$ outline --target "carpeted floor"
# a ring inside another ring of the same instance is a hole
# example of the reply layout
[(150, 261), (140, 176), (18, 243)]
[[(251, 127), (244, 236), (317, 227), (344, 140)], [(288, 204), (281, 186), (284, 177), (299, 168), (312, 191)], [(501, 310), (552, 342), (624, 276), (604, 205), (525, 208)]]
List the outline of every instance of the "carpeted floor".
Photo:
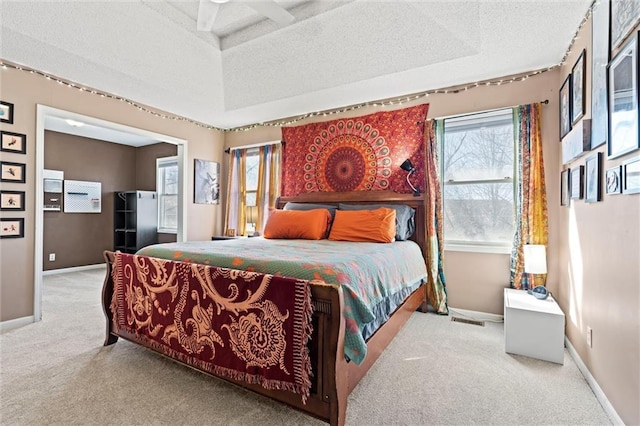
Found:
[[(315, 425), (324, 423), (284, 406), (174, 363), (138, 346), (122, 340), (109, 347), (102, 347), (105, 325), (100, 300), (104, 270), (46, 276), (43, 291), (43, 321), (0, 335), (0, 423), (4, 425), (108, 425)], [(489, 323), (484, 327), (449, 321), (450, 317), (415, 313), (369, 373), (349, 397), (347, 425), (459, 425), (476, 424), (603, 425), (611, 423), (566, 350), (564, 366), (504, 353), (503, 324)]]

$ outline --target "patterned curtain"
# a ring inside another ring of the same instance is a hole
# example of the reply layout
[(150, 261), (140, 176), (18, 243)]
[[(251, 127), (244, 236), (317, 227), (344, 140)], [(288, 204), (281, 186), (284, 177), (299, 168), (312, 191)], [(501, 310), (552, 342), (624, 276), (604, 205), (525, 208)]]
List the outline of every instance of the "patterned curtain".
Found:
[(259, 161), (258, 180), (256, 200), (256, 204), (258, 208), (258, 220), (256, 224), (256, 230), (262, 233), (264, 229), (269, 208), (275, 208), (280, 186), (280, 167), (281, 143), (259, 147)]
[(516, 228), (511, 255), (511, 272), (510, 287), (520, 289), (528, 289), (538, 285), (545, 285), (545, 275), (534, 275), (535, 279), (524, 272), (523, 244), (535, 244), (547, 246), (548, 238), (548, 229), (547, 206), (541, 133), (540, 117), (541, 103), (515, 107), (513, 110), (516, 133), (516, 162), (517, 190), (515, 204), (515, 210)]
[(444, 124), (442, 120), (428, 120), (425, 125), (426, 165), (426, 195), (427, 199), (426, 224), (427, 229), (426, 236), (426, 252), (428, 279), (430, 284), (427, 288), (427, 298), (432, 307), (440, 314), (448, 314), (447, 296), (443, 264), (443, 208), (440, 172), (441, 168), (439, 156), (439, 148), (442, 144)]
[(229, 229), (234, 229), (236, 235), (244, 235), (246, 228), (245, 212), (246, 188), (246, 149), (232, 149), (230, 155), (230, 163), (228, 181), (227, 200), (224, 231), (226, 236)]

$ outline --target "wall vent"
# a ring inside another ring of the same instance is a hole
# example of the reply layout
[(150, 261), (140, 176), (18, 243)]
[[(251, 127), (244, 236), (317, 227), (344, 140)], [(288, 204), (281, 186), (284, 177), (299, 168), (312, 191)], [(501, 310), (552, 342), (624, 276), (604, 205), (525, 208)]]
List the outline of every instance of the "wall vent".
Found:
[(484, 321), (469, 319), (452, 316), (451, 321), (455, 322), (459, 322), (469, 324), (485, 327), (485, 323)]

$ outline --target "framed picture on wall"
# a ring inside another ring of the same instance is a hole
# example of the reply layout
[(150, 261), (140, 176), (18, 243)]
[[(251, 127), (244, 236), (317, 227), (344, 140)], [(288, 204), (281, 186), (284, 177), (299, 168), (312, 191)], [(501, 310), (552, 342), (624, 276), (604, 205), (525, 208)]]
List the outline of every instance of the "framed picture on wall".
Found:
[(640, 147), (638, 119), (639, 110), (638, 105), (638, 78), (637, 74), (638, 66), (637, 41), (638, 37), (636, 33), (621, 49), (608, 65), (608, 80), (607, 84), (609, 117), (608, 158), (614, 158), (633, 151)]
[(640, 20), (640, 0), (611, 0), (611, 51), (615, 50), (624, 39)]
[(598, 152), (585, 159), (585, 201), (588, 203), (594, 203), (602, 200), (602, 153)]
[(622, 194), (633, 194), (640, 193), (640, 157), (636, 157), (626, 161), (622, 165)]
[(24, 218), (0, 218), (0, 238), (24, 238)]
[(22, 163), (16, 163), (12, 162), (0, 161), (0, 181), (3, 182), (26, 183), (26, 164)]
[(11, 103), (0, 101), (0, 122), (8, 123), (9, 124), (13, 124), (14, 116), (14, 105)]
[(559, 93), (560, 113), (560, 139), (570, 132), (571, 128), (571, 74), (569, 74), (562, 85)]
[(570, 180), (571, 188), (571, 199), (583, 199), (583, 188), (584, 166), (580, 165), (578, 167), (571, 169), (571, 176)]
[(194, 170), (194, 203), (199, 204), (219, 204), (220, 194), (220, 163), (203, 160), (195, 159)]
[(573, 126), (582, 118), (585, 112), (586, 88), (586, 50), (583, 50), (572, 69), (571, 78), (572, 86), (571, 95), (572, 99), (571, 104), (571, 122)]
[(18, 153), (22, 154), (26, 154), (26, 135), (24, 134), (15, 133), (4, 131), (0, 131), (0, 142), (1, 140), (0, 150), (6, 152)]
[(570, 195), (571, 185), (570, 180), (571, 176), (570, 173), (570, 169), (566, 169), (561, 172), (561, 186), (560, 190), (561, 198), (561, 206), (569, 206), (570, 202)]
[(607, 169), (605, 181), (606, 181), (606, 191), (607, 195), (614, 195), (622, 193), (622, 184), (621, 171), (622, 169), (620, 165)]
[(25, 211), (25, 191), (16, 191), (0, 190), (0, 210), (5, 211)]
[(593, 149), (607, 142), (608, 134), (608, 123), (607, 92), (606, 88), (607, 76), (607, 66), (610, 57), (609, 40), (609, 32), (610, 0), (600, 0), (593, 6), (592, 15), (592, 38), (591, 61), (592, 78), (591, 91), (591, 134), (590, 147)]

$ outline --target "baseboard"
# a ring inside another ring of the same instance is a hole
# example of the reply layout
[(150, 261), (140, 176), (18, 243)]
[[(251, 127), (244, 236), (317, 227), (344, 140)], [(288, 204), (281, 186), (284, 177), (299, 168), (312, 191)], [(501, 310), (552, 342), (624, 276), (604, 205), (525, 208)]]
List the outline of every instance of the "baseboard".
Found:
[(620, 425), (624, 426), (624, 423), (617, 413), (612, 405), (598, 384), (567, 337), (565, 335), (565, 345), (569, 353), (575, 362), (578, 368), (585, 378), (599, 402), (614, 425)]
[(58, 269), (43, 271), (43, 276), (53, 275), (73, 272), (77, 272), (96, 269), (105, 268), (107, 264), (103, 263), (99, 263), (101, 264), (88, 265)]
[(11, 330), (25, 326), (35, 322), (34, 316), (28, 316), (0, 322), (0, 334), (7, 332)]
[(468, 318), (482, 321), (497, 322), (503, 322), (504, 320), (503, 315), (488, 313), (457, 308), (449, 307), (450, 314), (462, 316)]

